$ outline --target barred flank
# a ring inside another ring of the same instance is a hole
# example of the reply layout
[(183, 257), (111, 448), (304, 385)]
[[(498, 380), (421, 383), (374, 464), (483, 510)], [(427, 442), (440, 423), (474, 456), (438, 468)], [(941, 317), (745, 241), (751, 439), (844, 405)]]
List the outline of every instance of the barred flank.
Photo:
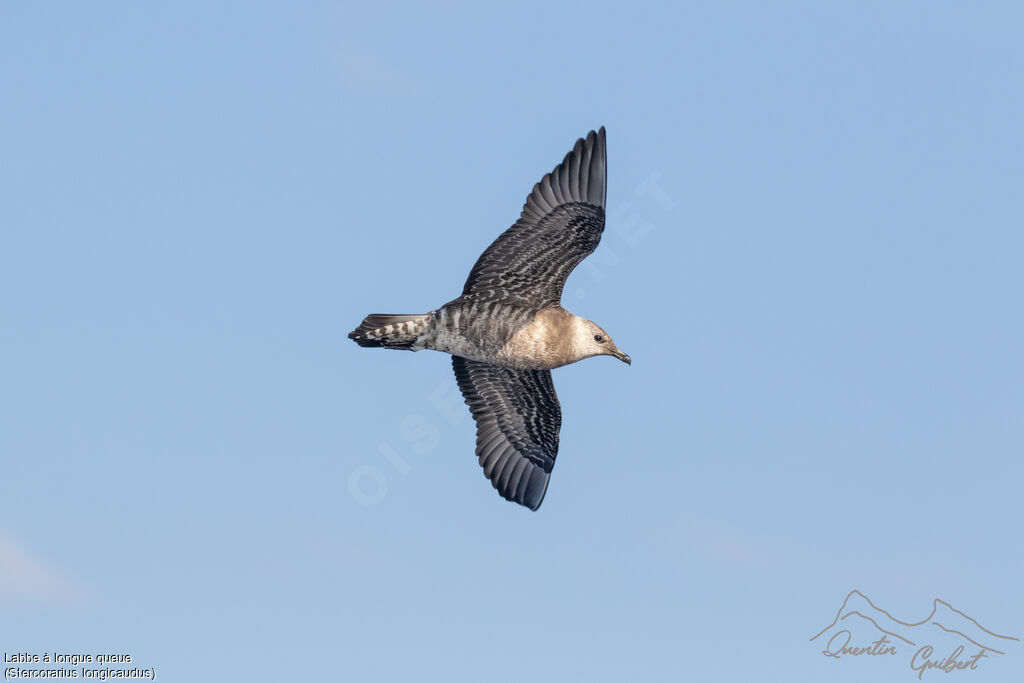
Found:
[(362, 347), (379, 347), (411, 350), (417, 338), (425, 332), (428, 325), (430, 314), (372, 314), (367, 316), (355, 330), (349, 333), (349, 337)]

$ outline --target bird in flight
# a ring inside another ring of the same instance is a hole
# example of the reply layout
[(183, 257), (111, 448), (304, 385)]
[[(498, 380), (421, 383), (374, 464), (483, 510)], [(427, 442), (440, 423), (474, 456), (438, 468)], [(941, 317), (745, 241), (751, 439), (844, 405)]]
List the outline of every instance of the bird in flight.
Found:
[(605, 224), (606, 182), (606, 135), (603, 127), (578, 140), (562, 162), (536, 184), (526, 200), (520, 218), (485, 250), (473, 267), (459, 297), (426, 314), (372, 314), (347, 336), (361, 346), (408, 350), (430, 349), (451, 354), (456, 381), (477, 425), (476, 454), (486, 476), (502, 497), (536, 511), (544, 498), (558, 449), (561, 412), (550, 370), (590, 357), (608, 354), (630, 365), (630, 357), (617, 348), (609, 334), (595, 323), (571, 313), (561, 306), (562, 291), (568, 274), (598, 246)]

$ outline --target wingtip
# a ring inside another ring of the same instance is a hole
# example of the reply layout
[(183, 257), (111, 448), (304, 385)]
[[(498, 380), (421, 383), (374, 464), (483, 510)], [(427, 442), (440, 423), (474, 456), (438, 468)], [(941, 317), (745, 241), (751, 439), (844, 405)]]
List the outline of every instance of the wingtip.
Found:
[(606, 206), (607, 192), (607, 152), (605, 127), (601, 126), (596, 133), (591, 133), (594, 137), (594, 151), (592, 155), (594, 167), (591, 172), (600, 180), (600, 185), (594, 188), (596, 196), (592, 197), (593, 201), (602, 207)]
[(540, 468), (536, 467), (531, 471), (528, 484), (523, 494), (521, 504), (533, 511), (537, 511), (543, 502), (550, 480), (550, 472), (545, 472)]
[(583, 137), (577, 139), (572, 148), (555, 168), (534, 185), (523, 206), (521, 216), (538, 219), (557, 206), (568, 201), (581, 201), (605, 208), (607, 187), (606, 128), (602, 126), (595, 130), (591, 130)]
[(550, 480), (550, 473), (524, 459), (517, 460), (511, 457), (488, 473), (485, 468), (485, 474), (491, 481), (492, 486), (502, 498), (527, 508), (533, 511), (537, 511), (544, 500)]
[(577, 141), (577, 146), (581, 143), (585, 144), (593, 148), (603, 148), (606, 144), (606, 130), (604, 126), (600, 126), (598, 129), (589, 131), (586, 135)]

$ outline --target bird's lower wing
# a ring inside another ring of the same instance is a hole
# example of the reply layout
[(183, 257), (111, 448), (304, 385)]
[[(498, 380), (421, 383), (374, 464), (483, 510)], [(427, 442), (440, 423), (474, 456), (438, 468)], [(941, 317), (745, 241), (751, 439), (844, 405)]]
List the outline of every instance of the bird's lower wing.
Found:
[(516, 370), (453, 356), (453, 366), (458, 384), (477, 425), (476, 453), (485, 474), (503, 498), (536, 510), (543, 500), (557, 453), (561, 414), (550, 371)]

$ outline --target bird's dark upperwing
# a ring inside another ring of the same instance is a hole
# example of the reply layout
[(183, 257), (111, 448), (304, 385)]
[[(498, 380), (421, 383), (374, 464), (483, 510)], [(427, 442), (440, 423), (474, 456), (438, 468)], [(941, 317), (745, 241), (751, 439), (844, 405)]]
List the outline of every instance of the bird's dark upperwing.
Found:
[(536, 510), (543, 500), (557, 453), (561, 412), (549, 370), (516, 370), (453, 356), (453, 366), (458, 384), (477, 425), (476, 453), (486, 475), (504, 498)]
[(480, 301), (501, 301), (540, 308), (560, 305), (562, 289), (570, 272), (597, 247), (604, 229), (606, 188), (606, 150), (604, 127), (579, 140), (558, 166), (535, 185), (524, 206), (520, 219), (488, 247), (475, 264), (465, 284), (462, 298)]

